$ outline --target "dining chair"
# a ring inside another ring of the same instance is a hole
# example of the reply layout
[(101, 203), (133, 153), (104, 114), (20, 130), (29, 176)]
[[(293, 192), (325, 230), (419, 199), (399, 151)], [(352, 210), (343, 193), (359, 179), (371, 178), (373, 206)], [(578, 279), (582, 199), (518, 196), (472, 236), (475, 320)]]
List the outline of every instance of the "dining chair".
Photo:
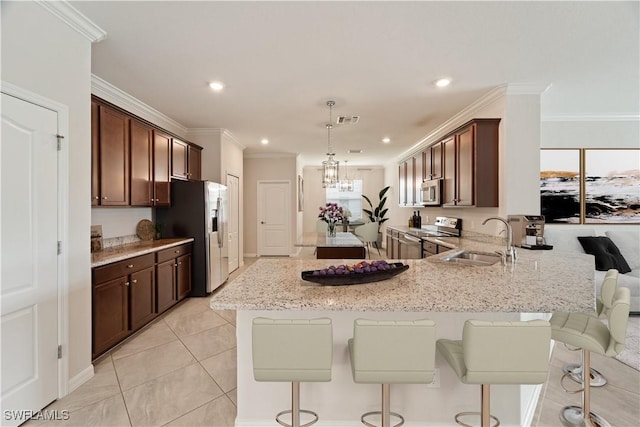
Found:
[(377, 244), (378, 236), (378, 222), (369, 222), (354, 229), (354, 233), (366, 246), (369, 253), (369, 258), (371, 258), (370, 253), (370, 243), (373, 243), (377, 250), (380, 256), (380, 251)]

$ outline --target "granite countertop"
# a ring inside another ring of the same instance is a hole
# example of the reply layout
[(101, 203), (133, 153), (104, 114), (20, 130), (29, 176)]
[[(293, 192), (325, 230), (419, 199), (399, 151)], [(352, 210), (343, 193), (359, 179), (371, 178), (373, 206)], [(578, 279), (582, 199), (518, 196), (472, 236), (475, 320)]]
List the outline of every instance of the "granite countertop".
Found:
[(145, 241), (141, 241), (134, 243), (107, 248), (97, 252), (92, 253), (92, 268), (101, 266), (133, 257), (153, 252), (191, 242), (195, 239), (191, 238), (173, 238), (171, 239), (164, 239)]
[[(407, 271), (387, 280), (375, 283), (345, 286), (321, 286), (301, 279), (301, 272), (326, 267), (331, 264), (352, 264), (358, 260), (315, 260), (259, 259), (244, 272), (212, 295), (210, 306), (215, 309), (260, 310), (386, 311), (427, 312), (515, 312), (548, 313), (560, 311), (583, 312), (595, 310), (595, 291), (593, 269), (593, 256), (584, 254), (560, 253), (552, 251), (530, 251), (518, 249), (518, 262), (504, 266), (499, 263), (489, 266), (472, 266), (447, 263), (438, 260), (445, 252), (425, 259), (398, 260), (410, 266)], [(456, 237), (458, 248), (491, 252), (504, 247)]]

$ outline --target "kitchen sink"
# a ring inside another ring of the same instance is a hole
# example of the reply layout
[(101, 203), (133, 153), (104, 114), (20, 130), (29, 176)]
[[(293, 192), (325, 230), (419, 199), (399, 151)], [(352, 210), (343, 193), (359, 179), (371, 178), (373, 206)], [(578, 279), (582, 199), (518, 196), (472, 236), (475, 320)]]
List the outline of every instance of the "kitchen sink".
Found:
[(487, 266), (492, 265), (501, 260), (501, 256), (497, 254), (493, 253), (471, 251), (465, 250), (452, 252), (440, 258), (441, 261), (478, 266)]

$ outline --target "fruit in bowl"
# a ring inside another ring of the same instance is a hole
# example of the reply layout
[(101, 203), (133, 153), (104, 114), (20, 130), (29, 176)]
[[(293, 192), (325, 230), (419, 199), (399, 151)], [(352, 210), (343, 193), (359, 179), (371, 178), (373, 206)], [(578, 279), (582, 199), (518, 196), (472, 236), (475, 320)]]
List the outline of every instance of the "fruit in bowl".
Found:
[(361, 261), (354, 264), (350, 264), (332, 265), (321, 269), (309, 271), (302, 271), (301, 278), (306, 281), (309, 281), (326, 285), (340, 285), (361, 284), (385, 280), (390, 278), (407, 270), (410, 267), (401, 263), (389, 263), (383, 260)]
[(362, 261), (352, 265), (340, 265), (336, 266), (332, 265), (326, 268), (312, 271), (312, 276), (324, 276), (356, 274), (369, 273), (373, 272), (390, 270), (398, 267), (394, 264), (390, 264), (383, 260), (375, 260), (373, 261)]

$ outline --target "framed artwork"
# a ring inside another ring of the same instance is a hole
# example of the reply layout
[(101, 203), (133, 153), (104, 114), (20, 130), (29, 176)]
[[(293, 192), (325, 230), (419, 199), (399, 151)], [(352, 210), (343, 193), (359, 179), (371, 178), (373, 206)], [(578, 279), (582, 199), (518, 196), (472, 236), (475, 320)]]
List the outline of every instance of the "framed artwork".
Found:
[(545, 223), (580, 223), (581, 214), (580, 191), (580, 149), (542, 149), (540, 157), (540, 184), (541, 214), (545, 216)]
[(542, 149), (540, 159), (540, 184), (541, 212), (547, 223), (561, 223), (584, 224), (610, 223), (621, 224), (640, 223), (640, 150), (636, 149)]
[(585, 223), (640, 223), (640, 150), (634, 149), (585, 149), (585, 182), (584, 187)]
[(298, 212), (302, 212), (303, 210), (304, 200), (304, 196), (303, 179), (301, 175), (298, 175), (298, 188), (297, 186), (298, 194)]

